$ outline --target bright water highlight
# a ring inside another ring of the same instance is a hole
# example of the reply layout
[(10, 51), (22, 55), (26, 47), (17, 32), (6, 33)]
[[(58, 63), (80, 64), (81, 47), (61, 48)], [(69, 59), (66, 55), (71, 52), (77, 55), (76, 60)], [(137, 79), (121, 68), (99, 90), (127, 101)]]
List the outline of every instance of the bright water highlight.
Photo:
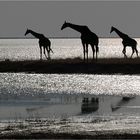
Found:
[[(37, 39), (0, 39), (0, 60), (10, 59), (11, 60), (31, 60), (40, 59), (40, 52), (39, 48), (38, 41)], [(51, 54), (51, 58), (54, 59), (60, 59), (73, 58), (78, 57), (83, 58), (83, 49), (82, 44), (80, 39), (51, 39), (52, 45), (51, 44), (52, 49), (54, 52), (54, 54)], [(117, 58), (124, 57), (124, 55), (122, 53), (123, 46), (122, 45), (122, 40), (117, 38), (107, 38), (105, 39), (101, 38), (99, 44), (99, 58)], [(130, 56), (132, 52), (131, 48), (129, 47), (127, 47), (126, 52), (128, 56)], [(89, 48), (89, 56), (92, 57), (92, 51), (90, 45)], [(140, 39), (137, 38), (138, 46), (139, 46), (140, 43)], [(44, 59), (46, 58), (43, 55)], [(139, 47), (138, 48), (138, 52), (139, 51)], [(135, 57), (136, 57), (135, 53), (134, 56)]]
[(36, 98), (40, 98), (46, 96), (48, 95), (46, 94), (74, 94), (72, 95), (77, 94), (77, 95), (82, 94), (103, 95), (117, 95), (121, 96), (136, 95), (140, 95), (140, 76), (134, 75), (136, 76), (126, 75), (97, 75), (71, 74), (73, 75), (65, 74), (35, 74), (13, 73), (0, 73), (0, 99), (4, 99), (4, 98), (8, 99), (15, 98), (25, 98), (29, 99), (29, 96), (31, 99)]

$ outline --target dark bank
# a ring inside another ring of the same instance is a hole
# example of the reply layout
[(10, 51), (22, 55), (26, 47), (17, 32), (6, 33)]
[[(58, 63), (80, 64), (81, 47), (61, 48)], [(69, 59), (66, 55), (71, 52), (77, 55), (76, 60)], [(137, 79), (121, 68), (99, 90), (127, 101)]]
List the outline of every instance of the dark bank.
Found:
[(8, 59), (4, 61), (0, 61), (0, 72), (16, 72), (35, 73), (46, 73), (51, 74), (55, 73), (62, 74), (71, 74), (75, 73), (80, 74), (80, 73), (87, 74), (140, 74), (140, 58), (132, 58), (134, 59), (128, 58), (109, 58), (105, 59), (105, 58), (97, 60), (97, 61), (91, 59), (87, 62), (82, 62), (84, 61), (80, 58), (76, 58), (72, 59), (62, 59), (42, 60), (30, 60), (12, 61), (8, 60)]

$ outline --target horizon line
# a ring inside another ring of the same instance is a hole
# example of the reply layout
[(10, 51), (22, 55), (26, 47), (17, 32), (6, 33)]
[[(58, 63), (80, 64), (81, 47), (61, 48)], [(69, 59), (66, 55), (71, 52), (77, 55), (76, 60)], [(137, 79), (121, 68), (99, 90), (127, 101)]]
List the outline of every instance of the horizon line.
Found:
[(104, 2), (137, 2), (138, 1), (139, 3), (140, 0), (132, 0), (134, 1), (130, 0), (87, 0), (89, 1), (83, 0), (0, 0), (0, 2), (6, 2), (4, 1), (11, 2), (25, 2), (23, 1), (28, 2), (46, 2), (44, 1), (48, 2), (52, 2), (50, 1), (57, 2), (72, 2), (70, 1), (75, 2), (81, 2), (79, 1), (84, 2), (99, 2), (97, 1)]
[[(26, 37), (28, 38), (24, 37), (0, 37), (0, 39), (36, 39), (38, 38), (30, 37)], [(80, 37), (48, 37), (46, 38), (53, 39), (80, 39)], [(101, 38), (121, 38), (119, 37), (98, 37)], [(140, 38), (140, 37), (130, 37), (133, 38)]]

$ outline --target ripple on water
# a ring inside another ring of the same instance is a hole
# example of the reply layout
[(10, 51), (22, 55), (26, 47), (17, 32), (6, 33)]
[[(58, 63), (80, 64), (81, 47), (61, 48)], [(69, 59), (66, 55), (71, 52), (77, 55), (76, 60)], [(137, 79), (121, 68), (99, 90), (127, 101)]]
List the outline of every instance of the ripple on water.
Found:
[(66, 94), (86, 94), (103, 95), (101, 94), (110, 95), (140, 95), (140, 76), (120, 75), (95, 75), (75, 74), (70, 75), (68, 74), (36, 74), (6, 73), (1, 73), (0, 76), (0, 95), (1, 97), (8, 96), (16, 96), (14, 97), (21, 96), (43, 96), (49, 93)]

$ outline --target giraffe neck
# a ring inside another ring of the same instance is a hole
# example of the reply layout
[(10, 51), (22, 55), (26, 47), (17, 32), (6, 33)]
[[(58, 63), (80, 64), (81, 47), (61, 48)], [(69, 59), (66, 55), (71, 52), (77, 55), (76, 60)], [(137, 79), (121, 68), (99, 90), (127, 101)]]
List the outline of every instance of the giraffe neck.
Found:
[(76, 31), (81, 33), (81, 34), (85, 32), (85, 28), (86, 26), (77, 25), (69, 23), (68, 24), (67, 28), (68, 27), (69, 27), (73, 29), (73, 30), (77, 30)]
[(123, 39), (123, 37), (124, 39), (127, 35), (118, 30), (119, 29), (114, 28), (114, 30), (118, 35), (119, 37)]
[(33, 35), (35, 37), (39, 39), (40, 39), (41, 36), (42, 35), (31, 30), (28, 32)]

